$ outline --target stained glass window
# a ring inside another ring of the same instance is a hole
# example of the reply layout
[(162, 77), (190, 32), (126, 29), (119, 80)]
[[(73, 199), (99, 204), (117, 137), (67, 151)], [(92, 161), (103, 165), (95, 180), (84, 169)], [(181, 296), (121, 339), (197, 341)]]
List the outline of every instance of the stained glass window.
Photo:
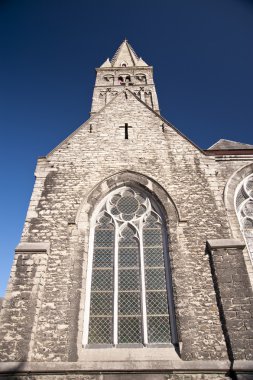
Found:
[(165, 344), (171, 341), (168, 291), (167, 287), (168, 281), (165, 262), (165, 255), (168, 255), (167, 248), (165, 227), (161, 213), (155, 202), (144, 193), (128, 187), (123, 187), (108, 195), (100, 205), (91, 236), (90, 274), (87, 281), (87, 287), (91, 291), (86, 303), (86, 320), (87, 338), (84, 344), (93, 345), (132, 345)]

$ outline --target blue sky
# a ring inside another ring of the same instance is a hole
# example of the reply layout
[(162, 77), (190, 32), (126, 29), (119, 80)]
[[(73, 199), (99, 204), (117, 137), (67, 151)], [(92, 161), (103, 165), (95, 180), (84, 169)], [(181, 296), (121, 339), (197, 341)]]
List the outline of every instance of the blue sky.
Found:
[(253, 1), (248, 0), (129, 0), (125, 2), (114, 0), (94, 0), (89, 2), (84, 0), (0, 0), (0, 116), (1, 138), (1, 190), (0, 285), (0, 296), (4, 295), (15, 248), (19, 241), (34, 182), (34, 171), (37, 158), (46, 154), (88, 118), (95, 77), (94, 68), (100, 66), (107, 57), (111, 57), (125, 37), (144, 60), (153, 66), (161, 113), (190, 139), (202, 148), (207, 148), (221, 138), (253, 144)]

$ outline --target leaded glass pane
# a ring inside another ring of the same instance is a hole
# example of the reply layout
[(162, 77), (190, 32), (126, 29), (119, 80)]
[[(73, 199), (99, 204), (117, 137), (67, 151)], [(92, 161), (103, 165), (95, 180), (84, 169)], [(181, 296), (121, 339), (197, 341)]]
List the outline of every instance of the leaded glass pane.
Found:
[(163, 291), (164, 292), (149, 292), (149, 290), (146, 294), (147, 308), (148, 314), (152, 314), (156, 315), (163, 314), (167, 314), (168, 312), (167, 296), (167, 292)]
[(133, 218), (133, 214), (122, 214), (122, 219), (125, 221), (131, 221)]
[(122, 198), (118, 201), (117, 206), (120, 212), (124, 214), (131, 214), (137, 211), (139, 206), (139, 204), (137, 200), (133, 197), (128, 196)]
[(141, 321), (141, 317), (127, 317), (121, 318), (123, 317), (119, 317), (119, 342), (122, 343), (137, 343), (142, 341)]
[(105, 269), (101, 269), (97, 270), (93, 270), (92, 279), (92, 291), (99, 290), (111, 290), (112, 288), (113, 275), (113, 271), (110, 269), (103, 270)]
[(113, 260), (114, 238), (114, 228), (111, 222), (111, 217), (104, 215), (99, 217), (97, 228), (95, 228), (94, 245), (93, 267), (91, 285), (90, 312), (89, 329), (89, 338), (88, 342), (91, 344), (99, 344), (112, 343), (112, 337), (113, 291)]
[(146, 287), (148, 290), (165, 289), (166, 286), (165, 281), (165, 275), (164, 268), (159, 269), (153, 268), (151, 269), (146, 269), (145, 273), (146, 283)]
[(140, 293), (138, 292), (120, 292), (119, 295), (119, 315), (139, 315), (141, 314), (140, 309)]
[(134, 290), (139, 289), (139, 270), (133, 269), (129, 269), (127, 270), (119, 270), (119, 290)]
[(98, 229), (97, 227), (95, 235), (95, 247), (113, 247), (114, 236), (114, 232), (113, 230), (105, 229)]
[(99, 224), (101, 227), (101, 228), (105, 227), (103, 228), (108, 228), (112, 229), (113, 228), (111, 224), (110, 226), (110, 219), (111, 221), (110, 217), (106, 216), (107, 215), (102, 215), (99, 219)]
[(121, 197), (120, 195), (114, 195), (111, 200), (112, 205), (113, 204), (116, 204), (117, 202)]
[(159, 225), (158, 218), (157, 214), (156, 216), (152, 214), (148, 216), (145, 222), (145, 228), (157, 228)]
[(163, 249), (162, 247), (156, 247), (152, 248), (145, 248), (145, 266), (148, 267), (155, 267), (164, 266)]
[(120, 213), (117, 207), (113, 207), (111, 210), (112, 215), (118, 215)]
[(90, 318), (89, 329), (89, 344), (112, 344), (112, 317), (92, 317)]
[[(118, 302), (119, 324), (119, 343), (142, 343), (141, 330), (141, 305), (140, 282), (139, 255), (139, 250), (137, 241), (135, 238), (135, 233), (132, 228), (127, 227), (121, 232), (122, 237), (119, 243), (119, 285)], [(138, 316), (138, 318), (131, 318), (134, 316)], [(124, 316), (124, 318), (120, 317)]]
[(145, 229), (143, 233), (143, 245), (146, 246), (153, 246), (162, 245), (162, 237), (161, 230), (156, 228), (153, 229), (149, 228), (147, 229)]
[(163, 343), (170, 342), (170, 329), (169, 320), (168, 316), (148, 316), (147, 321), (148, 319), (148, 329), (149, 343)]
[(90, 308), (91, 315), (105, 315), (109, 316), (111, 314), (112, 310), (112, 299), (113, 293), (111, 292), (108, 293), (104, 292), (92, 292), (91, 297), (91, 310)]
[(166, 282), (164, 262), (163, 251), (163, 243), (161, 225), (157, 216), (150, 214), (146, 220), (143, 233), (144, 239), (143, 243), (144, 247), (145, 274), (146, 294), (147, 321), (148, 327), (148, 337), (149, 343), (164, 343), (170, 341), (170, 328), (168, 310), (168, 304), (166, 286)]
[(94, 268), (105, 267), (112, 268), (113, 264), (113, 255), (112, 249), (100, 249), (98, 248), (94, 250), (94, 262), (93, 264)]
[(139, 256), (139, 251), (138, 247), (132, 248), (134, 247), (131, 247), (127, 248), (120, 248), (119, 251), (119, 266), (122, 267), (135, 267), (139, 265), (139, 259), (138, 254)]

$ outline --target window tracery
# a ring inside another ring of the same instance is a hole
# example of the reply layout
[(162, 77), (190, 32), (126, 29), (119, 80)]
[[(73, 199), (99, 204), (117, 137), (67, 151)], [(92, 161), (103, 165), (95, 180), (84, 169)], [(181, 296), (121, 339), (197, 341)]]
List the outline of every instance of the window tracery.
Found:
[(87, 295), (85, 311), (85, 328), (84, 345), (120, 345), (129, 344), (138, 345), (161, 344), (170, 343), (170, 324), (166, 266), (164, 261), (167, 247), (165, 236), (165, 228), (162, 216), (156, 204), (145, 194), (129, 187), (123, 187), (109, 194), (102, 203), (94, 221), (95, 225), (91, 233), (90, 272), (87, 277)]
[(252, 262), (253, 264), (253, 173), (244, 179), (239, 185), (237, 189), (235, 200), (235, 206), (238, 218), (243, 234), (245, 238)]

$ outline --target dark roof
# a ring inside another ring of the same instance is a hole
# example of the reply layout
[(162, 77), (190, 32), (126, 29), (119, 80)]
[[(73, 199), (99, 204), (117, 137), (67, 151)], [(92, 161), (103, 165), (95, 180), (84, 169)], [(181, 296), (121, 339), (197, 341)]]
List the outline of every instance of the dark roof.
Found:
[(246, 149), (253, 149), (253, 145), (247, 144), (242, 143), (234, 141), (224, 139), (220, 139), (220, 140), (207, 149), (210, 150), (230, 150), (235, 149), (239, 150)]

